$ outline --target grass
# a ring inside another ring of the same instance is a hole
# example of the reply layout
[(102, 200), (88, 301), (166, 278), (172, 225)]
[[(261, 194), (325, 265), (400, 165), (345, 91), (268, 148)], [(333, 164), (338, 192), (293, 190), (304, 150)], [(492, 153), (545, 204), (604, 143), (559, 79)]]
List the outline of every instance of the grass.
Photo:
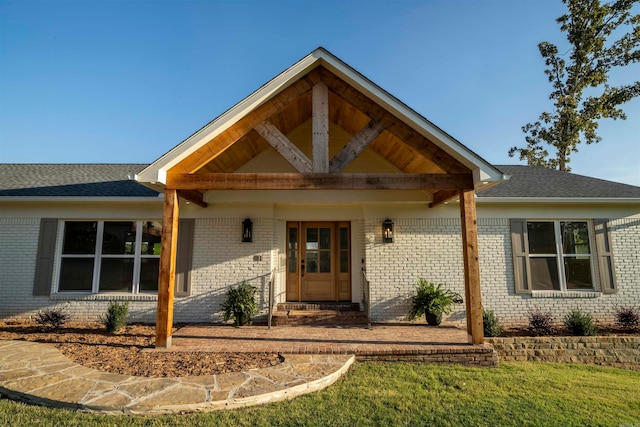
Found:
[(37, 407), (0, 399), (0, 425), (77, 426), (296, 426), (571, 426), (640, 426), (640, 399), (637, 392), (640, 381), (640, 372), (590, 366), (535, 363), (501, 363), (499, 368), (487, 369), (401, 363), (369, 363), (355, 363), (345, 377), (326, 390), (285, 402), (231, 411), (151, 417), (131, 416), (106, 416)]

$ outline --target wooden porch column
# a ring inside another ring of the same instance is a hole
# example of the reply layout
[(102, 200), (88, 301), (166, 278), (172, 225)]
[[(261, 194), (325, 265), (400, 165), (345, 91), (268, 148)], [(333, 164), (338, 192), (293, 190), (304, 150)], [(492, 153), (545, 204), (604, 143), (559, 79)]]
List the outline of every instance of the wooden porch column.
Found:
[(177, 250), (178, 224), (179, 212), (177, 190), (166, 189), (164, 193), (164, 200), (161, 244), (160, 267), (158, 290), (156, 329), (156, 347), (168, 348), (171, 344), (171, 339), (173, 320), (176, 254)]
[(465, 296), (466, 310), (467, 330), (470, 344), (483, 344), (484, 340), (483, 330), (482, 311), (478, 249), (477, 218), (476, 214), (475, 195), (474, 190), (460, 190), (460, 205), (463, 251), (465, 286)]

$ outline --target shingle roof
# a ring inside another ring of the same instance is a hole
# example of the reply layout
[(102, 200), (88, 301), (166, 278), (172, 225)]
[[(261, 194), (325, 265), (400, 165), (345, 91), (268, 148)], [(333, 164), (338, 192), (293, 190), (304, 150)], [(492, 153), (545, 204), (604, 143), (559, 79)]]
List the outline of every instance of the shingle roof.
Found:
[(515, 197), (562, 198), (640, 198), (640, 187), (629, 185), (571, 173), (554, 170), (539, 166), (515, 165), (495, 165), (503, 174), (512, 176), (509, 180), (483, 190), (478, 193), (478, 197)]
[[(142, 164), (0, 164), (0, 196), (86, 197), (156, 197), (158, 193), (129, 179), (129, 175), (137, 173), (148, 165)], [(521, 197), (558, 198), (640, 198), (640, 187), (569, 173), (552, 170), (537, 166), (524, 166), (504, 165), (496, 167), (507, 175), (511, 175), (511, 179), (479, 192), (478, 197), (516, 198)]]
[(147, 166), (146, 164), (0, 164), (0, 196), (61, 197), (157, 197), (158, 193), (128, 178), (129, 174), (135, 174)]

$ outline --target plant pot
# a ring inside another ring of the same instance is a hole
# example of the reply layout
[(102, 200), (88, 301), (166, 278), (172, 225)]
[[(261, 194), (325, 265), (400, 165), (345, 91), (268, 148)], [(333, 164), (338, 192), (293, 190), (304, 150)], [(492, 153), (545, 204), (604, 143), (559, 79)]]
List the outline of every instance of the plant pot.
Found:
[(234, 315), (234, 322), (235, 326), (243, 326), (247, 324), (248, 322), (248, 316), (243, 312), (235, 312)]
[(437, 326), (441, 324), (443, 315), (441, 313), (439, 314), (425, 313), (425, 316), (427, 324), (431, 326)]

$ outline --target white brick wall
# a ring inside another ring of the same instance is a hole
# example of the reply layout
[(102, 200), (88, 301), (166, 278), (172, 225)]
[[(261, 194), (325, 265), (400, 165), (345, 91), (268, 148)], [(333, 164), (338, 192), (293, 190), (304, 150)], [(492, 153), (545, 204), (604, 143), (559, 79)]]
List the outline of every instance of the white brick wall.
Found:
[[(558, 294), (544, 298), (516, 294), (513, 273), (509, 219), (485, 219), (479, 218), (478, 223), (480, 272), (483, 307), (494, 310), (504, 324), (524, 324), (528, 322), (527, 313), (537, 308), (550, 312), (559, 322), (569, 310), (578, 308), (592, 314), (596, 320), (603, 322), (613, 322), (616, 306), (640, 305), (640, 219), (620, 219), (610, 221), (615, 266), (618, 284), (618, 293), (608, 295), (597, 292), (585, 294)], [(395, 219), (395, 241), (391, 244), (382, 244), (381, 225), (384, 218), (376, 218), (365, 221), (365, 242), (367, 262), (367, 276), (371, 284), (372, 316), (375, 321), (398, 321), (403, 320), (409, 308), (410, 299), (419, 277), (446, 285), (454, 291), (464, 294), (464, 283), (460, 223), (459, 219)], [(464, 322), (464, 305), (458, 305), (447, 321), (460, 323)]]
[(259, 288), (258, 303), (262, 310), (262, 314), (266, 313), (268, 302), (268, 284), (271, 273), (271, 249), (274, 244), (274, 221), (270, 219), (253, 218), (253, 243), (241, 243), (241, 223), (244, 218), (223, 218), (221, 219), (197, 219), (195, 226), (194, 253), (191, 281), (192, 291), (190, 297), (176, 298), (174, 318), (177, 322), (222, 321), (221, 305), (224, 301), (229, 287), (246, 281)]
[[(409, 308), (409, 300), (419, 277), (444, 284), (463, 295), (464, 286), (460, 222), (457, 218), (395, 218), (395, 243), (382, 244), (381, 225), (384, 218), (370, 218), (363, 221), (353, 221), (352, 226), (354, 278), (353, 294), (355, 302), (361, 299), (360, 258), (366, 258), (367, 276), (371, 285), (373, 321), (401, 321)], [(615, 306), (640, 305), (640, 219), (617, 219), (609, 222), (619, 292), (611, 295), (590, 292), (588, 299), (562, 296), (542, 298), (515, 294), (509, 224), (509, 219), (479, 218), (478, 222), (480, 265), (483, 304), (485, 308), (494, 310), (505, 324), (526, 324), (528, 312), (536, 307), (551, 312), (558, 320), (571, 309), (578, 308), (592, 313), (597, 320), (612, 322)], [(259, 288), (259, 302), (262, 314), (266, 314), (271, 267), (279, 260), (274, 254), (277, 247), (277, 222), (270, 218), (253, 218), (254, 243), (240, 242), (241, 218), (205, 218), (196, 219), (191, 296), (175, 300), (175, 322), (216, 322), (222, 319), (220, 306), (226, 297), (227, 288), (246, 280)], [(0, 319), (30, 319), (42, 308), (63, 307), (77, 320), (97, 320), (104, 314), (110, 299), (130, 300), (130, 321), (155, 322), (156, 296), (106, 295), (34, 297), (32, 293), (40, 219), (0, 218)], [(458, 305), (447, 321), (462, 324), (464, 320), (464, 305)]]
[[(394, 219), (394, 243), (386, 244), (382, 243), (382, 232), (381, 225), (384, 218), (372, 218), (365, 222), (365, 245), (367, 265), (367, 277), (370, 283), (372, 320), (377, 321), (396, 321), (403, 320), (409, 308), (410, 298), (420, 277), (439, 283), (444, 283), (455, 292), (464, 293), (464, 282), (460, 222), (456, 219), (412, 219), (400, 218)], [(457, 307), (450, 320), (462, 319), (464, 314), (462, 305)]]

